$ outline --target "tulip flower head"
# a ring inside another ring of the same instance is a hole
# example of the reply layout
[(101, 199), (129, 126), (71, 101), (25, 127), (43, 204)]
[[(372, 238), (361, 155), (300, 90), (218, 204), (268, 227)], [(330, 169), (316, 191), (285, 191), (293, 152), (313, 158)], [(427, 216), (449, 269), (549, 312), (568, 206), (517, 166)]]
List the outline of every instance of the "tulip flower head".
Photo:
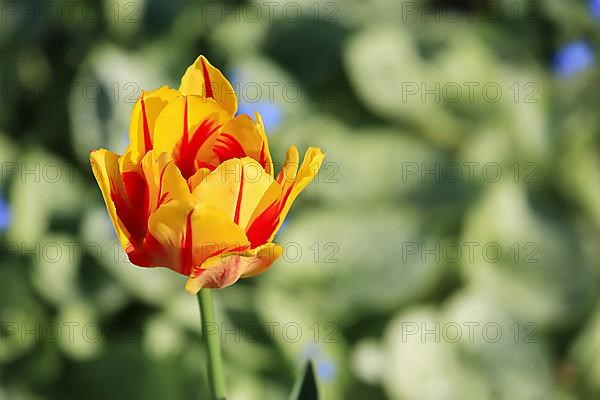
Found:
[(266, 270), (282, 253), (282, 247), (272, 242), (295, 199), (317, 173), (325, 156), (318, 148), (308, 148), (301, 165), (296, 147), (290, 147), (283, 165), (276, 176), (263, 123), (258, 112), (254, 119), (244, 114), (236, 116), (237, 100), (232, 87), (222, 73), (201, 56), (186, 71), (177, 90), (165, 86), (142, 94), (134, 106), (129, 129), (130, 144), (122, 157), (105, 149), (91, 151), (92, 168), (121, 244), (133, 264), (143, 267), (166, 267), (189, 277), (185, 287), (190, 293), (196, 293), (202, 288), (222, 288), (233, 284), (240, 278), (254, 276)]

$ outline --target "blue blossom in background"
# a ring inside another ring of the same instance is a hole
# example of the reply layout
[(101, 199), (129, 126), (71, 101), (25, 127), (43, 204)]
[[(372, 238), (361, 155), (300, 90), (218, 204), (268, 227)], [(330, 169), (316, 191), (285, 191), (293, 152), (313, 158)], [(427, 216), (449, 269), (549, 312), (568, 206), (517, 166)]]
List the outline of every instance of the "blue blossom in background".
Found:
[(337, 373), (337, 369), (333, 361), (323, 351), (321, 345), (314, 343), (312, 343), (305, 346), (301, 359), (302, 363), (304, 363), (309, 360), (313, 360), (317, 376), (324, 382), (329, 382), (333, 381)]
[(255, 112), (258, 112), (261, 116), (263, 120), (267, 134), (270, 134), (280, 123), (283, 117), (280, 109), (274, 102), (262, 101), (258, 101), (254, 103), (244, 102), (239, 102), (238, 113), (243, 114), (247, 114), (253, 116)]
[(11, 211), (8, 202), (5, 200), (1, 190), (0, 191), (0, 231), (4, 231), (5, 230), (9, 227), (12, 217)]
[(334, 364), (331, 359), (327, 358), (321, 358), (317, 359), (317, 363), (316, 367), (318, 376), (325, 382), (333, 381), (336, 375), (337, 370)]
[(594, 19), (600, 20), (600, 0), (589, 0), (588, 3), (589, 7), (589, 11), (591, 15)]
[(553, 69), (556, 75), (561, 78), (567, 78), (591, 67), (595, 61), (595, 53), (589, 44), (584, 41), (575, 41), (567, 44), (560, 48), (555, 55), (553, 62)]
[[(245, 85), (251, 82), (241, 70), (238, 69), (229, 74), (229, 79), (238, 97), (238, 114), (247, 114), (253, 117), (256, 112), (260, 114), (263, 120), (267, 134), (272, 133), (282, 121), (283, 115), (281, 108), (276, 103), (273, 99), (251, 101), (245, 98)], [(269, 87), (258, 85), (259, 90), (264, 90), (267, 95), (269, 94)]]

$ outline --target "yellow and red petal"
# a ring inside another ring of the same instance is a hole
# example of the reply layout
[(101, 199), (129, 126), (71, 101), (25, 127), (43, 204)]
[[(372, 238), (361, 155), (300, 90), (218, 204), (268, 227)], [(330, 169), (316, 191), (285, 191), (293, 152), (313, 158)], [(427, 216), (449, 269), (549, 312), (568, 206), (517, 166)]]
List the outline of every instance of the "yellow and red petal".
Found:
[(193, 270), (185, 286), (186, 290), (194, 295), (203, 288), (223, 288), (231, 285), (241, 278), (254, 276), (263, 272), (282, 254), (282, 250), (281, 246), (271, 243), (256, 249), (237, 252), (232, 252), (215, 256), (205, 261), (203, 265)]
[(299, 165), (299, 154), (297, 148), (291, 145), (286, 153), (286, 158), (278, 174), (276, 179), (279, 183), (283, 185), (287, 185), (291, 184), (295, 181)]
[(119, 168), (119, 156), (116, 154), (105, 149), (90, 152), (90, 160), (93, 173), (101, 190), (106, 207), (120, 242), (123, 248), (127, 248), (130, 244), (129, 233), (118, 216), (116, 206), (113, 197), (124, 195), (124, 189)]
[(256, 123), (256, 128), (262, 140), (261, 148), (259, 153), (259, 157), (258, 161), (265, 166), (265, 170), (274, 176), (274, 168), (266, 134), (265, 127), (261, 115), (257, 112), (255, 113)]
[(154, 265), (166, 266), (184, 275), (190, 275), (195, 267), (202, 265), (207, 259), (227, 252), (244, 250), (248, 248), (249, 244), (243, 230), (231, 221), (224, 211), (205, 205), (196, 205), (191, 203), (174, 200), (161, 207), (150, 217), (149, 226), (149, 236), (145, 250), (150, 256)]
[(257, 113), (257, 123), (249, 116), (244, 114), (237, 116), (225, 125), (221, 133), (217, 138), (214, 145), (213, 150), (221, 163), (227, 160), (235, 158), (242, 158), (247, 156), (257, 160), (269, 174), (273, 175), (273, 166), (271, 157), (268, 146), (268, 142), (262, 124), (262, 120)]
[(280, 226), (287, 214), (292, 204), (300, 193), (314, 178), (320, 169), (326, 154), (321, 151), (320, 148), (310, 147), (306, 150), (302, 164), (296, 174), (294, 181), (290, 185), (285, 178), (283, 184), (282, 208)]
[(253, 249), (267, 242), (270, 237), (279, 224), (280, 209), (282, 188), (280, 182), (274, 181), (265, 192), (249, 221), (246, 227), (246, 233)]
[(241, 227), (245, 228), (264, 194), (274, 181), (273, 177), (265, 171), (257, 161), (249, 157), (245, 157), (241, 159), (236, 158), (228, 160), (221, 164), (201, 181), (192, 192), (198, 202), (223, 210), (230, 220)]
[(243, 278), (247, 278), (255, 276), (263, 272), (271, 266), (275, 260), (276, 260), (283, 254), (283, 249), (280, 245), (273, 243), (268, 243), (251, 250), (251, 253), (246, 255), (246, 257), (253, 257), (249, 261), (241, 277)]
[(284, 162), (277, 175), (276, 180), (267, 191), (261, 200), (251, 219), (246, 231), (253, 248), (261, 245), (269, 241), (273, 237), (283, 220), (281, 217), (281, 211), (284, 203), (283, 201), (284, 193), (288, 192), (295, 181), (299, 165), (299, 154), (296, 146), (291, 146), (286, 153), (286, 157)]
[(143, 92), (134, 106), (132, 113), (130, 122), (129, 135), (130, 143), (127, 152), (131, 152), (133, 160), (138, 161), (149, 151), (153, 148), (155, 123), (160, 113), (167, 104), (176, 98), (180, 93), (176, 90), (164, 86), (160, 88), (149, 92)]
[(159, 153), (151, 149), (143, 159), (141, 164), (148, 188), (149, 204), (149, 214), (153, 212), (161, 206), (172, 200), (177, 200), (190, 202), (192, 199), (191, 193), (186, 181), (168, 153)]
[[(127, 164), (122, 161), (125, 158), (103, 149), (91, 153), (92, 168), (99, 184), (110, 213), (114, 210), (114, 215), (110, 215), (112, 219), (124, 249), (129, 252), (143, 241), (147, 230), (148, 205), (146, 180), (140, 168), (134, 164)], [(125, 164), (128, 169), (124, 169)]]
[(211, 150), (223, 126), (229, 119), (227, 113), (213, 99), (207, 99), (197, 96), (186, 96), (177, 98), (168, 104), (159, 115), (155, 125), (154, 148), (159, 152), (170, 153), (185, 179), (190, 178), (200, 167), (209, 167), (213, 169), (218, 164), (218, 160)]
[(211, 65), (205, 57), (199, 56), (193, 64), (188, 67), (182, 78), (179, 90), (183, 95), (194, 95), (201, 96), (208, 99), (213, 99), (232, 117), (237, 112), (237, 98), (233, 89), (230, 83), (218, 69)]
[(297, 164), (298, 154), (296, 147), (292, 146), (288, 151), (285, 163), (278, 175), (276, 182), (279, 186), (279, 194), (275, 197), (276, 187), (274, 183), (266, 192), (250, 222), (246, 230), (247, 236), (253, 248), (272, 241), (284, 220), (293, 202), (300, 193), (310, 182), (318, 172), (325, 156), (318, 148), (311, 147), (306, 151), (302, 165), (298, 170)]

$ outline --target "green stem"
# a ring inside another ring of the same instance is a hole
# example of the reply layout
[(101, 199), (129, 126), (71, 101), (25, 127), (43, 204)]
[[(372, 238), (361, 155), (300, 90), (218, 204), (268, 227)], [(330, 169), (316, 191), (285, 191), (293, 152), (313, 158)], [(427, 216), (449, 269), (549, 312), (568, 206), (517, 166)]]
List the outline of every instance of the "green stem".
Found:
[(207, 361), (208, 377), (211, 394), (214, 400), (225, 400), (226, 396), (225, 383), (223, 371), (223, 365), (220, 346), (220, 339), (215, 321), (214, 309), (212, 302), (211, 290), (206, 288), (199, 291), (198, 298), (200, 309), (202, 324), (202, 332), (203, 342), (205, 343), (208, 357)]

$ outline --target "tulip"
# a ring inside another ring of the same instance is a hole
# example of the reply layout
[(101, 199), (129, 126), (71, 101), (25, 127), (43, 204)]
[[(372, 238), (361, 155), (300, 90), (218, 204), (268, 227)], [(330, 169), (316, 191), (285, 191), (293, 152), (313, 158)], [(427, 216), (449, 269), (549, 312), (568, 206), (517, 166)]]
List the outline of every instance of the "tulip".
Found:
[(166, 267), (188, 277), (185, 287), (188, 292), (197, 293), (203, 288), (222, 288), (233, 284), (239, 279), (263, 273), (282, 253), (282, 246), (272, 242), (295, 199), (316, 175), (325, 156), (318, 148), (308, 148), (300, 165), (298, 150), (293, 146), (289, 148), (284, 164), (276, 176), (263, 123), (258, 112), (254, 119), (247, 115), (236, 115), (237, 99), (231, 85), (218, 69), (201, 56), (185, 71), (178, 91), (165, 86), (142, 94), (133, 107), (129, 132), (130, 143), (122, 157), (106, 149), (91, 151), (92, 168), (120, 242), (132, 263), (142, 267)]

